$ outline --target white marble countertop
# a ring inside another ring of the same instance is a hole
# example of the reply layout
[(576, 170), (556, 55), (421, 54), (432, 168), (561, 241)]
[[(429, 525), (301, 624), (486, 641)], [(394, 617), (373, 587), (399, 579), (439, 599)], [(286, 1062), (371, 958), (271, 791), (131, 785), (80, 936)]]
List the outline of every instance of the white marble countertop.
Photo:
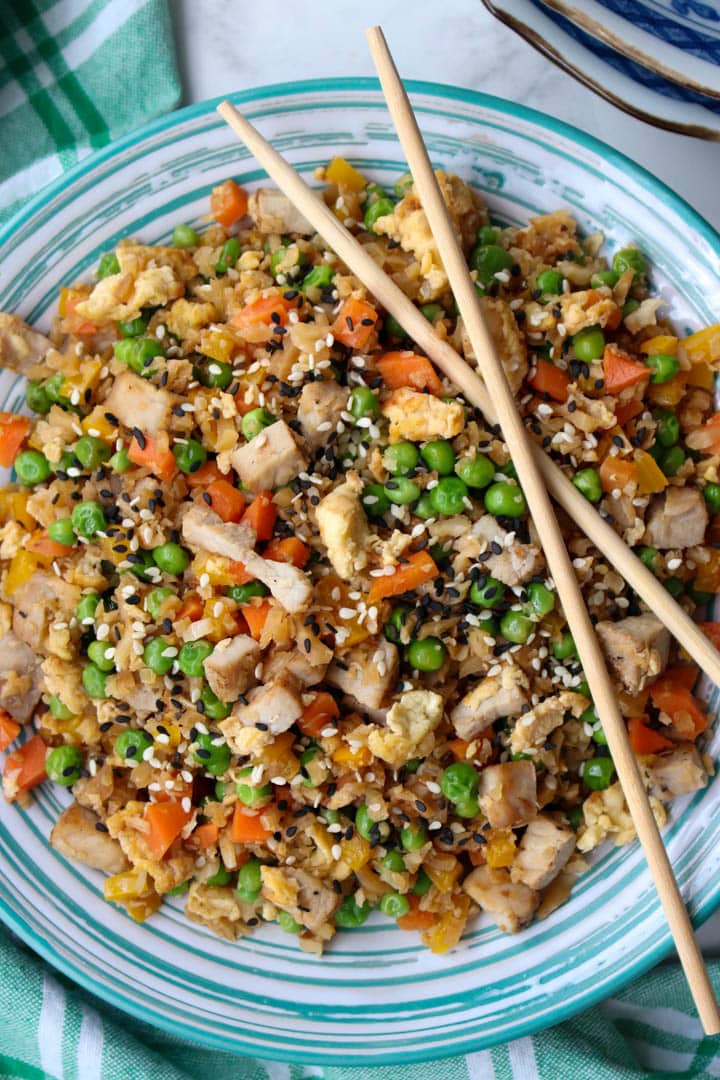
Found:
[[(257, 7), (220, 0), (171, 0), (185, 97), (183, 105), (262, 84), (326, 76), (371, 76), (375, 74), (363, 34), (366, 26), (382, 24), (403, 77), (460, 85), (514, 100), (551, 114), (602, 139), (642, 164), (686, 199), (720, 230), (720, 192), (716, 179), (720, 162), (720, 146), (653, 128), (612, 107), (565, 74), (489, 14), (479, 0), (453, 0), (443, 6), (429, 0), (415, 0), (410, 4), (393, 0), (367, 0), (360, 5), (338, 0), (319, 6), (315, 0), (265, 0)], [(709, 950), (720, 954), (720, 911), (703, 928), (700, 939)]]

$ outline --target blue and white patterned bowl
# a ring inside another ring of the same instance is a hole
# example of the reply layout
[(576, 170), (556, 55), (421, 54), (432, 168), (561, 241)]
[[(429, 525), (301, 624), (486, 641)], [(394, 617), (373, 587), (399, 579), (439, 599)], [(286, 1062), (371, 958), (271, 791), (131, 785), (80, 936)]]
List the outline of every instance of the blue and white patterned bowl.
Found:
[[(378, 914), (359, 930), (341, 934), (322, 962), (308, 956), (273, 925), (249, 939), (230, 944), (187, 922), (177, 899), (142, 926), (102, 901), (102, 875), (67, 862), (49, 847), (47, 837), (67, 794), (46, 784), (26, 811), (0, 802), (0, 917), (33, 948), (79, 983), (136, 1017), (214, 1046), (278, 1059), (333, 1064), (409, 1062), (485, 1047), (545, 1027), (608, 995), (668, 953), (671, 941), (637, 845), (606, 852), (579, 882), (569, 903), (516, 938), (504, 935), (483, 919), (476, 920), (456, 950), (436, 957)], [(570, 207), (586, 232), (603, 229), (611, 247), (634, 241), (650, 256), (654, 279), (680, 329), (699, 328), (720, 315), (720, 238), (688, 206), (635, 164), (585, 134), (520, 106), (455, 88), (416, 83), (409, 87), (433, 160), (467, 178), (484, 194), (495, 215), (511, 223), (562, 206)], [(200, 223), (213, 185), (230, 174), (252, 187), (264, 176), (208, 103), (171, 115), (100, 152), (36, 199), (0, 233), (0, 306), (47, 328), (60, 286), (90, 273), (101, 254), (128, 233), (151, 243), (165, 242), (176, 222)], [(375, 80), (328, 80), (263, 88), (237, 95), (235, 101), (306, 177), (335, 153), (345, 155), (376, 179), (386, 183), (404, 169), (403, 158)], [(674, 807), (665, 838), (695, 919), (705, 918), (720, 901), (720, 784), (719, 780)], [(0, 383), (0, 407), (12, 407), (20, 395), (19, 381), (5, 375)]]

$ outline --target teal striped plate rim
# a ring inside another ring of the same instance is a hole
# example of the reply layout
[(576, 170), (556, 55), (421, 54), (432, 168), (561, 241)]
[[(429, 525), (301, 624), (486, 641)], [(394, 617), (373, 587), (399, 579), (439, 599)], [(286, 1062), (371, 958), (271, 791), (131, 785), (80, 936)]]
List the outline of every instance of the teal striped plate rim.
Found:
[[(578, 882), (571, 901), (518, 937), (507, 937), (482, 920), (471, 926), (459, 948), (435, 958), (393, 925), (377, 917), (353, 934), (344, 934), (321, 962), (310, 958), (273, 927), (233, 945), (186, 921), (177, 900), (141, 927), (102, 901), (102, 875), (70, 865), (47, 845), (47, 835), (66, 798), (58, 788), (41, 789), (28, 810), (0, 806), (0, 917), (30, 946), (81, 985), (135, 1016), (208, 1045), (288, 1061), (342, 1065), (420, 1061), (487, 1047), (550, 1025), (609, 995), (667, 954), (671, 940), (636, 845), (606, 853)], [(716, 320), (720, 307), (720, 238), (690, 207), (642, 168), (590, 136), (531, 109), (467, 90), (421, 82), (408, 83), (433, 159), (461, 173), (482, 191), (496, 217), (511, 223), (566, 204), (586, 228), (602, 227), (611, 243), (636, 238), (651, 258), (656, 282), (683, 330)], [(46, 326), (60, 286), (85, 274), (122, 235), (137, 235), (151, 243), (164, 242), (178, 221), (200, 222), (211, 186), (230, 173), (251, 186), (264, 176), (215, 113), (213, 100), (160, 119), (88, 158), (29, 202), (0, 232), (0, 306)], [(341, 152), (382, 181), (402, 171), (402, 158), (375, 79), (332, 79), (261, 87), (232, 97), (307, 177), (330, 157)], [(664, 835), (697, 923), (720, 903), (720, 782), (686, 799), (674, 812)], [(22, 401), (21, 379), (0, 377), (0, 407), (14, 408)], [(716, 711), (718, 691), (707, 687), (709, 706)]]

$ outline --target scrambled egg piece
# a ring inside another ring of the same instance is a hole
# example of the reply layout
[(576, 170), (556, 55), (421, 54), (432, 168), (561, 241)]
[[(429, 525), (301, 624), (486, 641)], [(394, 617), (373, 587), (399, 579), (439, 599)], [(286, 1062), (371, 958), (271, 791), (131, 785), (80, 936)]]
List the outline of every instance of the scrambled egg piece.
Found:
[(390, 421), (389, 442), (394, 443), (405, 439), (416, 442), (438, 439), (452, 439), (463, 431), (465, 424), (465, 414), (463, 406), (458, 403), (446, 403), (436, 397), (406, 388), (401, 388), (394, 391), (382, 406), (382, 413)]
[(572, 335), (585, 328), (598, 325), (602, 327), (606, 326), (613, 317), (617, 317), (619, 309), (612, 295), (597, 289), (591, 289), (562, 295), (558, 300), (562, 313), (562, 321), (568, 334)]
[(161, 307), (183, 295), (184, 285), (170, 266), (154, 266), (140, 271), (136, 276), (125, 272), (108, 276), (97, 282), (88, 298), (77, 305), (76, 311), (91, 320), (99, 322), (110, 320), (128, 321), (139, 316), (143, 307)]
[(512, 753), (520, 753), (531, 747), (541, 745), (552, 731), (563, 723), (566, 713), (571, 712), (577, 718), (586, 706), (587, 699), (583, 696), (569, 691), (563, 691), (540, 702), (532, 709), (518, 718), (510, 738)]
[(209, 302), (196, 302), (181, 298), (174, 302), (167, 316), (166, 324), (170, 332), (183, 340), (196, 334), (195, 332), (213, 322), (217, 317), (217, 312), (214, 304)]
[[(631, 842), (635, 837), (635, 830), (625, 800), (620, 783), (616, 782), (606, 789), (592, 793), (583, 805), (583, 810), (586, 827), (577, 840), (577, 846), (580, 851), (587, 852), (597, 846), (610, 836), (614, 836), (616, 845), (621, 845)], [(649, 799), (657, 824), (661, 828), (665, 825), (667, 818), (666, 812), (660, 800), (651, 795)]]
[(372, 726), (366, 743), (373, 754), (397, 768), (414, 756), (424, 756), (425, 748), (421, 749), (423, 743), (434, 731), (442, 720), (444, 707), (443, 698), (433, 691), (415, 690), (404, 693), (387, 713), (387, 727)]
[(367, 519), (360, 503), (359, 494), (363, 486), (359, 476), (353, 472), (349, 472), (346, 482), (338, 486), (322, 499), (317, 508), (317, 519), (321, 538), (328, 550), (328, 557), (338, 575), (346, 581), (367, 566), (367, 551), (370, 535)]

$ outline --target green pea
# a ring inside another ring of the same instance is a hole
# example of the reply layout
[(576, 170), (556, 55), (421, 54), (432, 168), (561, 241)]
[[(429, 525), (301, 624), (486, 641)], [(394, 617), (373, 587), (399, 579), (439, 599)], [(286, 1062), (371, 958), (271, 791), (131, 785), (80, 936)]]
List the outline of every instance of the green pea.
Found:
[(665, 448), (673, 447), (678, 441), (680, 436), (680, 425), (677, 416), (673, 413), (667, 410), (661, 410), (653, 414), (657, 425), (655, 439), (660, 445)]
[(451, 443), (446, 440), (435, 440), (425, 444), (419, 454), (429, 469), (437, 471), (440, 476), (451, 475), (455, 467), (455, 455)]
[(48, 700), (48, 706), (51, 713), (55, 718), (62, 720), (68, 720), (74, 715), (64, 703), (58, 695), (51, 695)]
[(318, 264), (305, 276), (300, 287), (305, 292), (309, 288), (314, 288), (319, 290), (323, 290), (329, 287), (332, 283), (335, 274), (335, 270), (327, 264)]
[(166, 573), (177, 576), (182, 574), (190, 563), (190, 554), (180, 545), (173, 542), (167, 542), (152, 549), (152, 556), (159, 569)]
[(421, 822), (407, 824), (403, 827), (400, 834), (401, 844), (408, 851), (414, 851), (422, 848), (427, 841), (427, 831), (425, 827)]
[(680, 577), (672, 576), (663, 580), (662, 583), (665, 588), (673, 598), (677, 598), (681, 596), (684, 591), (684, 583)]
[(431, 492), (427, 491), (423, 493), (413, 509), (413, 513), (420, 518), (425, 520), (436, 517), (436, 512), (433, 506), (431, 498)]
[(395, 849), (387, 851), (383, 858), (382, 863), (383, 870), (394, 873), (401, 873), (405, 871), (405, 863), (402, 853)]
[(225, 773), (229, 766), (231, 757), (230, 747), (225, 743), (215, 745), (216, 736), (209, 733), (198, 733), (196, 737), (196, 748), (193, 752), (193, 759), (204, 768), (207, 773), (214, 776), (219, 776)]
[(252, 581), (245, 584), (232, 586), (228, 592), (228, 596), (238, 604), (245, 604), (253, 597), (263, 597), (269, 595), (269, 588), (259, 581)]
[(394, 476), (407, 475), (414, 471), (417, 466), (419, 458), (419, 453), (416, 446), (412, 443), (407, 441), (401, 441), (387, 447), (383, 454), (383, 466)]
[(373, 835), (378, 835), (381, 839), (386, 838), (389, 834), (389, 827), (386, 821), (375, 822), (370, 815), (368, 808), (365, 804), (361, 804), (357, 809), (355, 819), (355, 827), (360, 836), (367, 840), (371, 839)]
[(401, 636), (403, 627), (411, 611), (410, 607), (406, 605), (397, 605), (392, 611), (390, 616), (385, 624), (384, 633), (387, 640), (394, 643), (399, 643)]
[(493, 484), (485, 490), (484, 503), (487, 511), (497, 517), (520, 518), (527, 512), (527, 504), (522, 490), (519, 486), (504, 481), (500, 481)]
[(276, 281), (280, 284), (290, 284), (296, 281), (304, 274), (309, 262), (307, 255), (299, 250), (296, 244), (283, 245), (276, 250), (271, 257), (270, 270)]
[(203, 640), (187, 641), (181, 648), (177, 658), (178, 666), (183, 673), (190, 677), (202, 677), (204, 673), (204, 662), (212, 653), (214, 648), (211, 643)]
[(107, 673), (114, 670), (115, 666), (113, 658), (107, 656), (107, 651), (113, 647), (107, 643), (96, 640), (90, 643), (87, 650), (88, 657), (101, 671)]
[(417, 773), (423, 763), (424, 759), (420, 758), (414, 758), (407, 761), (402, 767), (405, 774), (409, 775), (413, 775)]
[(593, 468), (590, 467), (579, 470), (574, 476), (572, 481), (574, 485), (591, 503), (598, 503), (602, 497), (602, 488), (600, 478), (598, 472)]
[(685, 454), (681, 447), (674, 446), (664, 450), (658, 463), (663, 472), (668, 477), (674, 477), (685, 462)]
[(596, 757), (584, 763), (582, 770), (582, 779), (587, 787), (594, 791), (599, 790), (603, 790), (609, 787), (614, 776), (615, 770), (611, 757)]
[(168, 656), (163, 654), (171, 647), (170, 642), (160, 636), (149, 640), (146, 644), (143, 651), (143, 661), (145, 665), (156, 674), (162, 676), (168, 673), (172, 667), (175, 659), (175, 654)]
[(144, 549), (139, 549), (136, 553), (136, 558), (129, 567), (129, 572), (145, 583), (150, 580), (148, 572), (151, 568), (155, 570), (155, 565), (151, 551)]
[(418, 484), (405, 477), (397, 477), (387, 481), (383, 488), (385, 495), (389, 502), (401, 505), (406, 505), (416, 501), (421, 496), (421, 490)]
[(104, 532), (108, 526), (103, 509), (96, 501), (91, 500), (77, 503), (72, 512), (71, 519), (74, 530), (79, 535), (89, 539), (93, 537), (97, 532)]
[(151, 616), (155, 620), (160, 619), (161, 609), (167, 599), (175, 595), (175, 591), (167, 587), (158, 587), (151, 590), (146, 596), (144, 602), (145, 609)]
[[(245, 805), (251, 807), (259, 807), (265, 805), (272, 797), (272, 786), (270, 783), (259, 786), (252, 785), (248, 782), (237, 781), (236, 786), (236, 791), (238, 799)], [(249, 777), (254, 769), (249, 766), (239, 771), (238, 776), (243, 777)]]
[(340, 811), (325, 807), (321, 808), (321, 815), (323, 819), (328, 825), (340, 823)]
[(526, 642), (533, 632), (536, 624), (528, 617), (520, 612), (510, 610), (504, 613), (500, 621), (500, 630), (502, 634), (507, 640), (517, 644), (522, 644)]
[(410, 909), (410, 903), (406, 897), (398, 893), (384, 893), (380, 901), (380, 911), (390, 918), (395, 919), (399, 918), (408, 913)]
[(407, 339), (408, 334), (399, 322), (391, 314), (386, 314), (384, 321), (384, 329), (385, 335), (389, 338), (401, 341)]
[(637, 554), (646, 567), (651, 570), (653, 569), (654, 563), (659, 554), (658, 548), (646, 546), (637, 549)]
[(597, 272), (593, 274), (590, 280), (591, 287), (596, 288), (603, 286), (614, 288), (619, 279), (620, 275), (617, 271), (611, 270)]
[(452, 764), (445, 768), (440, 778), (440, 784), (443, 795), (451, 802), (463, 804), (477, 796), (479, 788), (479, 777), (477, 771), (470, 763), (461, 761)]
[(471, 602), (482, 608), (492, 608), (502, 600), (505, 587), (503, 583), (496, 578), (491, 576), (484, 576), (473, 582), (470, 591), (470, 598)]
[(216, 801), (221, 802), (223, 801), (228, 790), (228, 786), (222, 779), (215, 782), (214, 791), (214, 796)]
[(495, 466), (495, 471), (507, 476), (517, 481), (518, 477), (517, 471), (512, 460), (508, 460), (504, 465)]
[(510, 270), (513, 264), (513, 257), (499, 245), (493, 244), (480, 244), (471, 251), (469, 263), (471, 268), (477, 272), (477, 280), (483, 286), (487, 287), (494, 283), (496, 279), (495, 274)]
[(303, 926), (299, 923), (287, 912), (281, 909), (277, 912), (277, 920), (278, 924), (285, 932), (297, 934), (303, 930)]
[(261, 431), (275, 423), (277, 418), (263, 408), (255, 408), (244, 415), (241, 422), (241, 428), (245, 438), (249, 441), (256, 437)]
[(476, 243), (481, 246), (496, 245), (499, 234), (499, 230), (492, 226), (485, 225), (478, 228), (476, 236)]
[(77, 746), (63, 745), (50, 750), (46, 757), (45, 767), (48, 778), (52, 781), (64, 787), (70, 787), (80, 778), (83, 761), (83, 755)]
[(558, 270), (547, 270), (540, 273), (536, 280), (536, 289), (540, 290), (541, 296), (540, 298), (544, 300), (550, 297), (557, 296), (562, 292), (563, 282), (563, 276)]
[(121, 268), (116, 254), (113, 252), (102, 254), (97, 270), (97, 278), (100, 280), (106, 277), (120, 273)]
[(66, 408), (70, 405), (69, 399), (61, 393), (65, 380), (65, 378), (62, 372), (56, 372), (55, 374), (44, 381), (43, 385), (46, 393), (51, 403), (60, 405), (61, 407)]
[(215, 874), (206, 879), (205, 884), (212, 887), (222, 887), (228, 885), (232, 879), (232, 874), (222, 863)]
[(365, 902), (361, 905), (358, 905), (353, 895), (345, 897), (335, 912), (334, 919), (336, 926), (345, 929), (352, 929), (361, 926), (367, 919), (371, 910), (369, 903)]
[(613, 261), (613, 270), (619, 275), (629, 269), (633, 270), (637, 276), (644, 273), (646, 269), (646, 260), (640, 251), (634, 248), (624, 248), (614, 254)]
[(82, 683), (87, 693), (91, 698), (102, 699), (107, 698), (106, 683), (106, 674), (99, 669), (95, 664), (91, 663), (83, 668), (82, 677)]
[(192, 474), (198, 471), (205, 463), (207, 459), (207, 452), (200, 442), (191, 438), (186, 441), (181, 443), (176, 443), (173, 447), (173, 453), (179, 470), (185, 474)]
[(383, 486), (379, 484), (369, 484), (364, 487), (361, 497), (361, 502), (366, 514), (372, 518), (380, 518), (390, 509), (390, 500)]
[(45, 415), (50, 411), (52, 403), (44, 383), (37, 381), (28, 381), (25, 391), (25, 401), (29, 409), (35, 413)]
[(49, 477), (51, 472), (51, 466), (44, 454), (35, 450), (29, 450), (19, 453), (14, 462), (14, 467), (19, 482), (25, 486), (35, 486), (46, 481)]
[(577, 657), (577, 649), (572, 635), (568, 630), (556, 641), (552, 644), (552, 652), (556, 659), (561, 660)]
[(457, 803), (455, 807), (455, 813), (459, 816), (465, 818), (474, 818), (479, 814), (480, 810), (478, 799), (475, 795), (465, 800)]
[(649, 355), (644, 358), (644, 362), (647, 367), (651, 369), (652, 373), (649, 380), (653, 384), (663, 384), (669, 381), (676, 376), (679, 370), (679, 362), (673, 355), (659, 353)]
[(145, 731), (137, 729), (126, 729), (118, 735), (115, 741), (114, 748), (116, 755), (126, 762), (138, 763), (144, 759), (144, 755), (153, 745), (152, 737)]
[(353, 417), (357, 419), (368, 417), (373, 420), (377, 418), (380, 414), (380, 406), (378, 397), (368, 386), (355, 386), (349, 395), (348, 408)]
[(379, 219), (393, 213), (394, 209), (394, 205), (391, 199), (384, 197), (378, 199), (370, 204), (365, 211), (364, 216), (364, 225), (366, 229), (371, 232), (376, 232), (375, 225)]
[(231, 237), (226, 241), (221, 250), (219, 259), (215, 266), (216, 273), (223, 274), (237, 263), (241, 253), (241, 248), (239, 240), (235, 237)]
[(227, 389), (231, 384), (233, 380), (233, 368), (231, 364), (218, 360), (212, 359), (209, 363), (201, 367), (195, 369), (196, 375), (201, 384), (208, 388), (215, 388), (223, 390)]
[(622, 316), (624, 320), (630, 315), (639, 309), (640, 305), (639, 301), (633, 298), (629, 298), (624, 304), (622, 310)]
[(472, 457), (463, 458), (456, 466), (455, 470), (457, 474), (469, 488), (478, 489), (486, 488), (492, 482), (495, 472), (495, 465), (489, 458), (479, 452)]
[(251, 856), (240, 868), (238, 872), (237, 891), (239, 898), (246, 903), (252, 903), (258, 898), (262, 885), (262, 864), (255, 856)]
[(172, 242), (173, 246), (181, 248), (188, 248), (197, 246), (200, 242), (200, 238), (197, 232), (191, 227), (185, 224), (181, 224), (175, 227), (172, 236)]
[(207, 684), (203, 688), (199, 699), (202, 703), (205, 714), (209, 719), (219, 721), (225, 719), (230, 713), (232, 709), (232, 704), (223, 702), (218, 698)]
[(72, 523), (71, 518), (59, 518), (49, 524), (47, 530), (49, 538), (56, 543), (69, 547), (73, 546), (77, 543)]
[(716, 513), (720, 512), (720, 484), (712, 483), (707, 483), (703, 490), (704, 497), (708, 506), (712, 512)]
[(149, 377), (152, 373), (153, 360), (157, 357), (164, 357), (164, 351), (162, 345), (154, 338), (141, 337), (122, 339), (114, 343), (114, 354), (119, 361), (125, 364), (132, 370), (145, 377)]
[(433, 636), (411, 641), (406, 649), (406, 658), (411, 667), (419, 671), (435, 671), (440, 669), (445, 662), (447, 655), (447, 650), (441, 639)]
[(116, 474), (122, 474), (128, 470), (132, 464), (130, 460), (126, 449), (122, 448), (110, 457), (108, 461), (109, 466)]
[(96, 610), (100, 600), (100, 596), (94, 591), (83, 596), (79, 602), (76, 608), (75, 614), (78, 621), (81, 625), (89, 625), (94, 623)]
[(412, 891), (413, 895), (420, 896), (426, 895), (429, 891), (432, 885), (432, 881), (424, 869), (421, 866), (418, 871), (415, 883), (411, 891)]
[(577, 831), (580, 826), (584, 824), (584, 815), (582, 807), (574, 807), (566, 813), (568, 822), (573, 830)]
[(409, 192), (412, 189), (414, 181), (410, 172), (405, 172), (396, 179), (393, 185), (394, 192), (398, 199), (404, 198)]
[(304, 782), (305, 786), (312, 787), (317, 786), (311, 779), (305, 767), (309, 764), (322, 752), (320, 747), (316, 745), (312, 745), (303, 751), (300, 756), (300, 760), (301, 772), (304, 777)]
[(468, 497), (468, 488), (464, 481), (458, 476), (447, 476), (439, 479), (437, 485), (430, 490), (430, 501), (437, 515), (451, 516), (460, 514), (466, 509), (464, 500)]
[(420, 308), (422, 314), (431, 324), (439, 318), (443, 317), (444, 311), (441, 305), (434, 303), (422, 305)]
[(556, 602), (556, 594), (541, 582), (531, 582), (527, 587), (527, 591), (528, 597), (532, 611), (541, 616), (548, 614), (554, 610)]
[(589, 363), (602, 357), (605, 349), (605, 339), (602, 330), (597, 327), (590, 327), (579, 332), (571, 339), (577, 360)]
[(118, 321), (118, 328), (122, 338), (132, 338), (142, 336), (147, 331), (147, 321), (142, 317), (138, 317), (134, 319), (126, 322)]
[(163, 896), (170, 897), (186, 894), (189, 891), (190, 881), (188, 880), (166, 891)]
[(111, 447), (101, 439), (86, 434), (78, 440), (73, 449), (76, 456), (82, 465), (89, 470), (94, 470), (109, 459), (112, 453)]
[(478, 628), (485, 634), (493, 638), (497, 637), (499, 633), (499, 625), (497, 621), (493, 616), (485, 615), (480, 618)]

